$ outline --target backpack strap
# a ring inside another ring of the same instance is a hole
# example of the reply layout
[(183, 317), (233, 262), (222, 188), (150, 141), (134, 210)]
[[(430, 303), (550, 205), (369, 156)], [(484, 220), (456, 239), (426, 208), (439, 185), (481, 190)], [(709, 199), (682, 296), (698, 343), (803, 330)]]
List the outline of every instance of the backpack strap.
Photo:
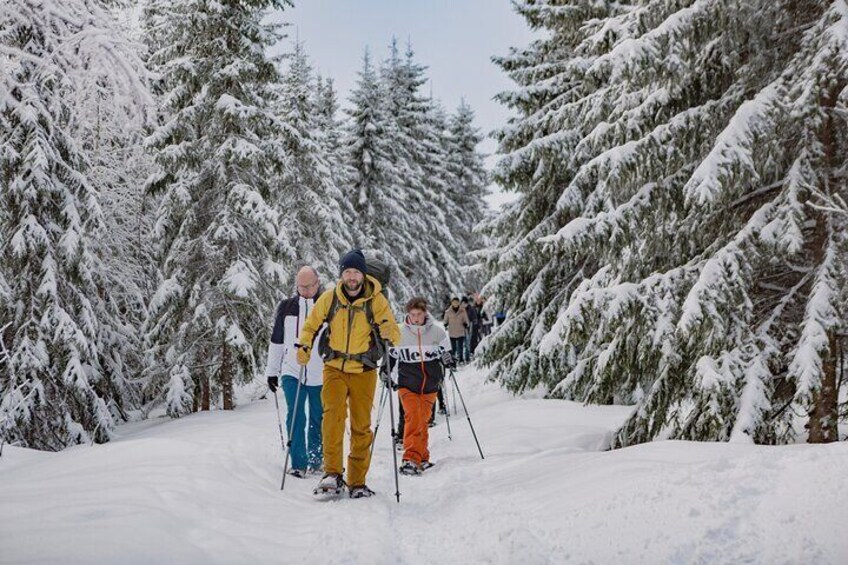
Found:
[[(319, 353), (325, 362), (338, 358), (357, 361), (372, 370), (378, 366), (376, 360), (378, 335), (375, 327), (372, 300), (366, 300), (363, 306), (355, 306), (351, 304), (342, 304), (334, 290), (332, 302), (324, 322), (326, 326), (319, 345)], [(356, 311), (360, 311), (365, 314), (372, 336), (372, 344), (365, 353), (357, 354), (349, 354), (332, 349), (329, 345), (330, 324), (337, 312), (343, 308), (348, 310), (350, 322)]]
[(375, 325), (372, 303), (376, 296), (365, 302), (364, 307), (366, 316), (369, 326), (373, 329)]
[(341, 304), (334, 289), (331, 305), (325, 318), (324, 322), (329, 326), (329, 325), (340, 308)]

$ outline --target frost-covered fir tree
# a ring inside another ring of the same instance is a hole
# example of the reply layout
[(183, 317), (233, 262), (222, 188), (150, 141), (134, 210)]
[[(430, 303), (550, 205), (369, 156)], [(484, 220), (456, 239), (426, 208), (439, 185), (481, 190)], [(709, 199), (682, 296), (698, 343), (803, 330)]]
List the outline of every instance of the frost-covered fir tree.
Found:
[(788, 441), (808, 427), (810, 441), (835, 441), (837, 416), (836, 352), (846, 324), (846, 225), (838, 205), (846, 190), (839, 176), (846, 148), (844, 104), (848, 56), (848, 11), (844, 1), (714, 3), (708, 2), (638, 2), (631, 5), (529, 0), (517, 6), (531, 26), (549, 31), (543, 38), (498, 60), (520, 88), (500, 97), (519, 114), (500, 134), (502, 158), (497, 174), (502, 185), (522, 192), (522, 198), (488, 226), (499, 243), (484, 256), (492, 277), (487, 289), (508, 312), (509, 320), (485, 345), (484, 359), (495, 366), (495, 374), (516, 390), (543, 382), (553, 395), (601, 403), (633, 403), (637, 407), (614, 440), (621, 446), (659, 437), (770, 442)]
[(394, 39), (378, 73), (372, 65), (370, 55), (366, 52), (356, 87), (351, 94), (347, 136), (348, 162), (353, 171), (352, 188), (346, 192), (355, 206), (358, 229), (354, 236), (357, 246), (381, 250), (394, 269), (392, 288), (401, 299), (418, 294), (426, 295), (435, 304), (441, 304), (447, 293), (465, 289), (465, 276), (462, 265), (472, 243), (471, 228), (481, 217), (478, 204), (465, 209), (460, 198), (462, 166), (459, 146), (454, 143), (449, 120), (439, 102), (422, 94), (421, 90), (426, 81), (425, 67), (416, 62), (411, 47), (402, 55)]
[(395, 149), (391, 147), (391, 140), (387, 133), (391, 125), (385, 106), (385, 97), (377, 72), (372, 63), (370, 53), (366, 49), (356, 85), (351, 92), (345, 140), (349, 164), (353, 173), (352, 184), (347, 194), (356, 212), (356, 222), (358, 226), (354, 234), (354, 244), (363, 248), (378, 248), (386, 252), (385, 257), (393, 271), (392, 285), (394, 292), (402, 297), (408, 295), (414, 288), (405, 271), (399, 268), (399, 258), (404, 257), (400, 251), (404, 244), (410, 244), (404, 222), (407, 212), (404, 206), (407, 192), (401, 173), (396, 165)]
[(59, 449), (73, 443), (108, 440), (115, 419), (132, 400), (132, 387), (127, 384), (123, 356), (126, 351), (117, 310), (101, 260), (93, 251), (93, 238), (106, 236), (97, 187), (92, 184), (92, 160), (85, 130), (91, 117), (86, 108), (86, 93), (97, 92), (104, 104), (129, 116), (144, 88), (140, 61), (115, 26), (103, 3), (92, 0), (73, 0), (57, 3), (12, 0), (0, 6), (0, 43), (5, 54), (0, 81), (0, 278), (0, 321), (3, 363), (0, 367), (0, 433), (2, 439), (41, 449)]
[(161, 280), (150, 305), (150, 316), (146, 329), (150, 350), (148, 395), (164, 401), (167, 412), (174, 417), (210, 405), (213, 389), (221, 391), (223, 408), (233, 408), (233, 381), (252, 379), (267, 336), (267, 324), (281, 288), (290, 280), (290, 266), (295, 257), (286, 225), (273, 205), (274, 180), (284, 173), (288, 156), (282, 142), (282, 126), (271, 112), (272, 86), (278, 77), (274, 62), (265, 57), (264, 49), (279, 38), (274, 28), (261, 22), (265, 8), (283, 8), (287, 2), (279, 0), (205, 2), (200, 0), (169, 1), (148, 11), (148, 25), (159, 48), (150, 58), (163, 80), (166, 120), (147, 140), (161, 170), (147, 183), (151, 191), (163, 195), (153, 235), (159, 245)]
[[(477, 205), (464, 210), (462, 199), (457, 197), (460, 180), (456, 169), (451, 166), (455, 148), (449, 126), (447, 113), (441, 103), (431, 97), (424, 100), (423, 116), (418, 120), (419, 124), (417, 137), (419, 144), (417, 160), (424, 175), (422, 183), (425, 188), (424, 197), (424, 210), (429, 209), (427, 217), (439, 224), (440, 231), (433, 231), (432, 246), (430, 250), (432, 261), (438, 270), (442, 265), (441, 277), (436, 279), (431, 292), (436, 304), (442, 304), (437, 299), (444, 298), (453, 291), (462, 291), (470, 289), (464, 267), (468, 262), (467, 252), (473, 248), (469, 235), (475, 223), (481, 219)], [(412, 65), (412, 52), (407, 52), (407, 64)]]
[[(102, 298), (109, 304), (111, 315), (105, 311), (97, 316), (101, 319), (111, 318), (114, 322), (101, 326), (110, 333), (105, 337), (111, 344), (108, 350), (114, 352), (104, 360), (112, 372), (135, 380), (143, 368), (143, 349), (141, 328), (146, 317), (146, 306), (154, 290), (156, 270), (153, 254), (153, 244), (149, 234), (153, 224), (154, 203), (144, 192), (144, 182), (153, 170), (152, 158), (143, 146), (144, 135), (155, 122), (156, 103), (150, 91), (151, 78), (137, 52), (144, 52), (142, 43), (127, 43), (124, 47), (124, 64), (130, 63), (133, 73), (128, 75), (116, 73), (104, 60), (110, 56), (108, 51), (92, 52), (80, 70), (85, 78), (75, 93), (75, 116), (73, 134), (88, 159), (87, 178), (98, 190), (106, 237), (98, 237), (92, 241), (92, 249), (102, 259), (104, 283), (110, 290)], [(119, 19), (113, 25), (126, 37), (139, 36), (140, 30)], [(121, 12), (116, 12), (115, 18), (121, 17)]]
[(402, 57), (395, 39), (390, 46), (389, 55), (381, 67), (380, 77), (385, 99), (387, 126), (384, 134), (389, 143), (390, 159), (405, 190), (401, 215), (388, 219), (395, 227), (396, 244), (392, 251), (397, 259), (401, 270), (413, 285), (406, 295), (423, 294), (436, 303), (452, 290), (463, 286), (460, 264), (463, 251), (457, 236), (449, 230), (448, 216), (454, 203), (449, 200), (449, 171), (446, 167), (447, 157), (442, 147), (443, 126), (439, 123), (437, 107), (420, 92), (426, 82), (425, 67), (416, 62), (411, 46)]
[[(483, 138), (479, 130), (474, 123), (474, 111), (463, 99), (456, 111), (448, 119), (448, 127), (443, 136), (443, 142), (447, 155), (448, 170), (451, 175), (451, 183), (448, 189), (448, 198), (457, 209), (458, 218), (451, 218), (451, 232), (457, 236), (464, 251), (474, 251), (480, 249), (484, 243), (483, 235), (473, 229), (484, 219), (487, 209), (484, 198), (489, 180), (489, 176), (484, 163), (484, 156), (476, 149)], [(470, 288), (479, 288), (477, 276), (466, 275)], [(462, 264), (467, 265), (472, 261), (465, 257)]]
[(341, 207), (340, 213), (345, 222), (350, 241), (358, 238), (354, 235), (359, 227), (353, 206), (353, 180), (355, 172), (349, 162), (345, 145), (345, 122), (339, 117), (340, 107), (333, 79), (318, 76), (315, 95), (317, 141), (329, 167), (333, 185), (338, 189), (342, 197), (339, 203)]
[(323, 91), (311, 68), (302, 42), (297, 41), (289, 58), (289, 66), (282, 79), (278, 99), (275, 104), (275, 110), (284, 127), (282, 137), (283, 145), (286, 151), (286, 167), (278, 178), (273, 198), (289, 232), (297, 243), (299, 261), (313, 265), (326, 276), (336, 276), (339, 255), (349, 248), (351, 239), (349, 222), (353, 219), (352, 209), (335, 180), (344, 180), (344, 169), (334, 174), (332, 157), (338, 157), (338, 150), (332, 155), (332, 136), (338, 136), (334, 113), (333, 100), (328, 101), (323, 98), (333, 95)]

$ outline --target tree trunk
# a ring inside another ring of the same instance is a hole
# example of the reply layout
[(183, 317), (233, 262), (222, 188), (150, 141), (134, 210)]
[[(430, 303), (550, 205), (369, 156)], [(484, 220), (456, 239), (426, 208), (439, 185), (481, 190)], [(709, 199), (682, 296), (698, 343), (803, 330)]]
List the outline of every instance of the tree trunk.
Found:
[(838, 441), (838, 399), (836, 351), (838, 346), (832, 333), (829, 338), (831, 354), (823, 360), (821, 388), (813, 396), (812, 408), (809, 417), (809, 443), (826, 443)]
[(233, 393), (233, 379), (230, 355), (229, 348), (226, 343), (223, 343), (222, 350), (222, 365), (220, 370), (223, 406), (223, 410), (234, 410)]
[(210, 391), (211, 387), (210, 379), (208, 375), (204, 375), (201, 379), (201, 409), (205, 411), (210, 411)]
[(200, 399), (201, 393), (200, 389), (201, 385), (200, 383), (201, 381), (194, 377), (193, 381), (194, 385), (192, 397), (192, 412), (195, 413), (200, 410)]
[[(826, 443), (838, 441), (838, 397), (837, 374), (837, 354), (838, 346), (835, 328), (828, 330), (828, 350), (823, 354), (820, 387), (813, 395), (808, 424), (808, 443)], [(825, 116), (821, 137), (824, 153), (824, 164), (826, 171), (824, 176), (824, 189), (827, 194), (834, 183), (833, 173), (836, 160), (836, 141), (834, 133), (834, 115), (837, 96), (844, 86), (844, 80), (827, 94), (822, 103)], [(829, 218), (825, 212), (818, 211), (812, 215), (816, 222), (813, 253), (815, 264), (820, 267), (825, 259), (827, 247), (830, 242), (829, 231)]]

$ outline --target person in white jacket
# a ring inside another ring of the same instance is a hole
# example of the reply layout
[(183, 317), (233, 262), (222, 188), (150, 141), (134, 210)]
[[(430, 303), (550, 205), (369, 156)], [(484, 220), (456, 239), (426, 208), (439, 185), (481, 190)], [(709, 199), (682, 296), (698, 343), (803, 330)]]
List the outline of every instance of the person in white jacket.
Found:
[(427, 303), (423, 297), (414, 297), (406, 305), (407, 315), (401, 327), (401, 342), (389, 350), (390, 366), (396, 370), (398, 393), (402, 406), (404, 454), (400, 472), (406, 475), (417, 475), (433, 465), (430, 460), (428, 425), (440, 386), (444, 378), (444, 367), (454, 367), (455, 363), (449, 350), (450, 342), (444, 329), (434, 324), (428, 312)]
[(296, 278), (297, 294), (281, 301), (277, 309), (267, 357), (266, 375), (269, 388), (275, 395), (278, 385), (282, 390), (287, 404), (286, 429), (291, 431), (291, 467), (288, 472), (295, 477), (304, 478), (310, 473), (322, 472), (323, 465), (322, 436), (321, 434), (323, 413), (321, 398), (323, 380), (323, 362), (317, 348), (313, 349), (309, 362), (305, 367), (305, 378), (296, 407), (294, 407), (301, 368), (297, 361), (297, 340), (305, 320), (314, 306), (314, 302), (320, 291), (320, 278), (314, 267), (306, 266), (298, 271)]

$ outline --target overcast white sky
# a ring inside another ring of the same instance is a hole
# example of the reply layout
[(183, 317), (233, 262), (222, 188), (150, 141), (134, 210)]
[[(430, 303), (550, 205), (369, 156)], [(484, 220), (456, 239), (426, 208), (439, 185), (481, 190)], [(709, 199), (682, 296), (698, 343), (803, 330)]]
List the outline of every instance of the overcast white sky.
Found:
[[(452, 112), (464, 97), (475, 111), (478, 125), (485, 134), (505, 123), (510, 112), (492, 99), (497, 92), (511, 89), (513, 84), (490, 60), (493, 55), (506, 54), (510, 46), (525, 46), (531, 39), (531, 32), (522, 18), (514, 12), (510, 0), (295, 0), (295, 7), (273, 18), (292, 24), (288, 31), (289, 39), (283, 41), (279, 50), (288, 51), (296, 34), (304, 43), (312, 63), (318, 72), (334, 79), (341, 98), (344, 103), (360, 69), (362, 55), (367, 45), (376, 61), (383, 60), (393, 35), (404, 44), (411, 40), (418, 62), (428, 66), (427, 75), (431, 80), (433, 94)], [(494, 194), (487, 199), (494, 207), (513, 198), (512, 194)], [(479, 146), (484, 153), (493, 154), (497, 148), (495, 142), (489, 139)], [(490, 166), (495, 162), (493, 157), (486, 160)]]

